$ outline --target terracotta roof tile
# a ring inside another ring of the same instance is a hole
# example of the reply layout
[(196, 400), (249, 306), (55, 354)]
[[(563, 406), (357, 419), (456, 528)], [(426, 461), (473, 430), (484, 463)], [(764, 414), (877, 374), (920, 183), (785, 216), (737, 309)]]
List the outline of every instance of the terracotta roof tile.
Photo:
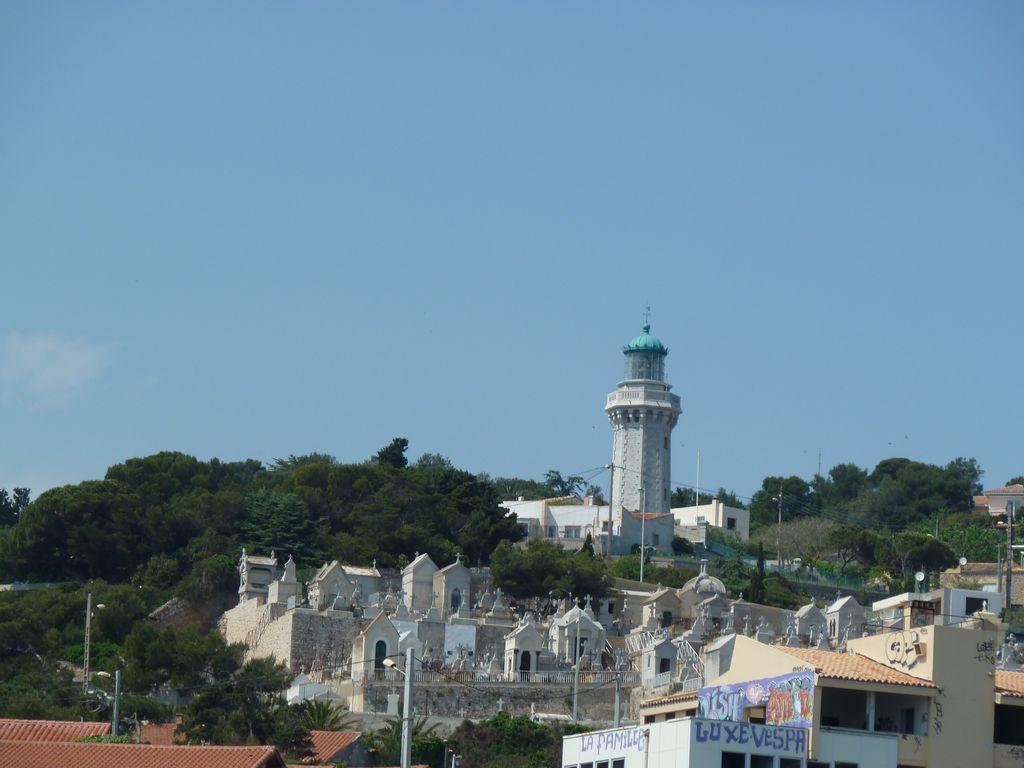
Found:
[(57, 768), (63, 766), (78, 768), (282, 768), (285, 762), (273, 746), (232, 747), (147, 745), (100, 743), (0, 741), (0, 765), (21, 768)]
[(989, 489), (985, 491), (986, 495), (991, 493), (1012, 494), (1024, 493), (1024, 485), (1019, 484), (1011, 485), (993, 489)]
[(357, 731), (334, 731), (312, 730), (310, 736), (312, 742), (314, 758), (324, 761), (330, 761), (337, 753), (353, 744), (362, 735)]
[(995, 688), (996, 692), (1018, 697), (1024, 697), (1024, 671), (1001, 670), (997, 669), (995, 672)]
[(89, 722), (38, 720), (0, 719), (0, 740), (19, 741), (70, 742), (83, 737), (109, 734), (111, 726), (106, 722)]
[(141, 725), (140, 732), (140, 740), (142, 744), (165, 745), (182, 744), (186, 742), (183, 734), (176, 733), (177, 725), (174, 723), (151, 723)]
[(694, 701), (698, 696), (698, 690), (692, 690), (670, 694), (641, 702), (640, 707), (645, 708), (686, 701), (693, 699)]
[(915, 677), (858, 654), (796, 647), (773, 646), (778, 650), (801, 659), (820, 670), (819, 676), (823, 678), (935, 688), (934, 684), (927, 680)]
[(631, 517), (635, 519), (650, 520), (661, 519), (672, 516), (671, 513), (665, 512), (654, 512), (648, 513), (634, 512), (630, 512)]

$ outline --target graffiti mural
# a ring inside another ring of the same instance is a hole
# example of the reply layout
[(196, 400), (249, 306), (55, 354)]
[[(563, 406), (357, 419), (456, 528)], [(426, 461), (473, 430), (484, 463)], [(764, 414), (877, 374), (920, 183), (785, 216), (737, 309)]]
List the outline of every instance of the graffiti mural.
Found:
[(802, 729), (760, 725), (749, 723), (726, 724), (718, 723), (707, 723), (700, 720), (694, 720), (694, 734), (695, 742), (720, 742), (726, 745), (750, 745), (759, 749), (764, 748), (791, 754), (805, 754), (807, 747), (807, 731)]
[(712, 720), (743, 721), (743, 709), (751, 707), (765, 707), (765, 724), (807, 728), (812, 726), (814, 693), (813, 686), (813, 673), (809, 671), (801, 671), (775, 677), (709, 687), (700, 689), (698, 703), (698, 716)]

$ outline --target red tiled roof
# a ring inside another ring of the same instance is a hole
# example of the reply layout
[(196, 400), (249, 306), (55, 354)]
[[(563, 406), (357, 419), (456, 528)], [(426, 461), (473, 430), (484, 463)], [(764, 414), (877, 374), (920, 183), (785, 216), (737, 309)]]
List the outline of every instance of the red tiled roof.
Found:
[(643, 701), (640, 704), (640, 709), (697, 699), (699, 691), (695, 690), (670, 694), (656, 698)]
[(650, 520), (661, 519), (667, 517), (672, 517), (671, 513), (664, 512), (660, 513), (651, 513), (631, 512), (630, 515), (635, 519)]
[(995, 672), (995, 688), (996, 692), (1016, 697), (1024, 697), (1024, 671), (1001, 670), (997, 669)]
[(778, 650), (801, 659), (819, 670), (819, 676), (825, 678), (935, 688), (934, 684), (927, 680), (915, 677), (858, 654), (805, 648), (781, 646), (772, 646)]
[(38, 720), (0, 719), (0, 740), (13, 741), (70, 742), (80, 738), (95, 735), (107, 735), (110, 731), (110, 722), (89, 722)]
[(163, 745), (168, 745), (181, 744), (185, 743), (184, 735), (176, 732), (177, 725), (174, 723), (151, 723), (141, 725), (140, 730), (140, 741), (142, 744)]
[(283, 768), (284, 762), (276, 748), (269, 746), (235, 747), (143, 745), (106, 743), (4, 741), (0, 741), (0, 765), (21, 768), (185, 768)]
[(1019, 484), (1015, 484), (993, 489), (989, 489), (984, 492), (987, 494), (993, 493), (1012, 494), (1024, 493), (1024, 485)]
[(353, 744), (362, 735), (357, 731), (334, 731), (312, 730), (310, 736), (312, 742), (314, 758), (324, 761), (330, 761), (337, 753)]

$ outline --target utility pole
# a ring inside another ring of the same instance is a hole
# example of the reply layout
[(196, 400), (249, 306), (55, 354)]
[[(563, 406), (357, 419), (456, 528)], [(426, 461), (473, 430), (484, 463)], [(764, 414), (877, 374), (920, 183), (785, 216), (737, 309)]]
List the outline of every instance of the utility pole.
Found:
[(112, 719), (112, 735), (116, 737), (119, 731), (119, 709), (121, 690), (121, 669), (115, 670), (115, 688), (113, 708)]
[(697, 451), (696, 481), (695, 490), (695, 505), (699, 507), (700, 505), (700, 500), (699, 496), (700, 488), (699, 484), (700, 480), (700, 450), (698, 446)]
[(90, 643), (92, 606), (91, 599), (91, 591), (87, 595), (87, 605), (85, 619), (84, 650), (83, 675), (84, 679), (83, 686), (84, 691), (88, 692), (90, 672)]
[(783, 506), (783, 486), (780, 482), (780, 489), (778, 499), (778, 517), (777, 540), (777, 565), (780, 573), (782, 569), (781, 546), (782, 504)]
[(614, 716), (613, 727), (618, 728), (621, 726), (620, 704), (621, 680), (621, 674), (616, 671), (615, 678), (615, 689)]
[(406, 651), (406, 662), (404, 688), (403, 715), (402, 723), (400, 764), (401, 768), (411, 768), (412, 715), (413, 711), (412, 701), (413, 689), (412, 681), (413, 671), (413, 649), (409, 647)]
[(574, 722), (578, 721), (578, 701), (580, 653), (580, 627), (582, 611), (578, 611), (576, 618), (576, 629), (574, 659), (573, 707), (573, 718)]
[(640, 578), (641, 584), (644, 580), (644, 566), (646, 546), (645, 531), (645, 522), (646, 518), (645, 507), (645, 487), (639, 489), (641, 496), (641, 542), (640, 553), (641, 557), (640, 568)]
[(605, 554), (606, 559), (610, 558), (612, 553), (612, 537), (613, 517), (614, 495), (614, 467), (612, 463), (605, 466), (609, 471), (609, 500), (607, 542), (607, 546)]
[(1013, 556), (1013, 525), (1015, 514), (1015, 501), (1008, 501), (1006, 505), (1007, 527), (1007, 550), (1005, 587), (1006, 591), (1004, 620), (1007, 621), (1012, 607), (1012, 578)]

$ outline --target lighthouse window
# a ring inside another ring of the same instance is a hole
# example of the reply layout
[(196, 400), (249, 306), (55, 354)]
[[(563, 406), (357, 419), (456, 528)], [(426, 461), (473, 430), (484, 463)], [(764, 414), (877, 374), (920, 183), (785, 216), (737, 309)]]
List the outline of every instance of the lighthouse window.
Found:
[(669, 446), (669, 440), (668, 436), (664, 436), (664, 449), (668, 450)]

